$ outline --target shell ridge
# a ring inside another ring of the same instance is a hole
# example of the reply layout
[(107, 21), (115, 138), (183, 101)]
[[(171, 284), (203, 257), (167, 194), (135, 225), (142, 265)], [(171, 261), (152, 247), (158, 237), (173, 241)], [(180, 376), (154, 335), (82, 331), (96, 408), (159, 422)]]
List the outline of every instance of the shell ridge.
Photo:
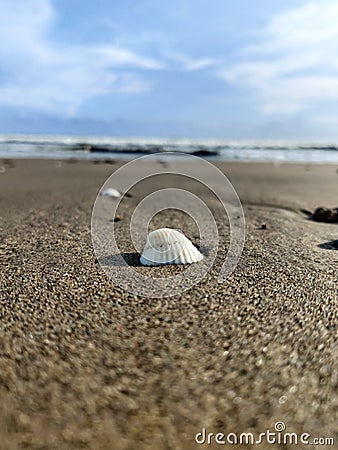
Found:
[(149, 233), (145, 246), (140, 259), (141, 265), (154, 265), (152, 266), (171, 264), (189, 264), (201, 261), (204, 257), (188, 238), (182, 232), (169, 228), (160, 228)]

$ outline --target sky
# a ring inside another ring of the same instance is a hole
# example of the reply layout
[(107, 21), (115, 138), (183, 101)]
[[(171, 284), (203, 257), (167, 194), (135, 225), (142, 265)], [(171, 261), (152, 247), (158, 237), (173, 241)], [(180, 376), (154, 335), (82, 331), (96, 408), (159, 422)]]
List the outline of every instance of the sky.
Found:
[(338, 0), (172, 0), (168, 2), (154, 0), (0, 0), (0, 134), (25, 133), (127, 136), (194, 137), (206, 138), (329, 141), (338, 140)]

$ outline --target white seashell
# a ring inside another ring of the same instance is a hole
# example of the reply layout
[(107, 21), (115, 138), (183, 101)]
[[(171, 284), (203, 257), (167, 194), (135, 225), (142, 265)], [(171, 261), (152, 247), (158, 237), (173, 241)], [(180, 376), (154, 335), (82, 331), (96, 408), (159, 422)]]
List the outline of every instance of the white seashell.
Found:
[(187, 238), (180, 232), (176, 230), (168, 228), (162, 228), (151, 232), (148, 236), (146, 244), (140, 259), (141, 264), (151, 266), (174, 264), (189, 264), (203, 260), (203, 256), (188, 238)]
[(102, 196), (106, 196), (110, 197), (114, 199), (120, 198), (121, 197), (121, 193), (117, 190), (113, 188), (108, 188), (100, 192), (101, 197)]

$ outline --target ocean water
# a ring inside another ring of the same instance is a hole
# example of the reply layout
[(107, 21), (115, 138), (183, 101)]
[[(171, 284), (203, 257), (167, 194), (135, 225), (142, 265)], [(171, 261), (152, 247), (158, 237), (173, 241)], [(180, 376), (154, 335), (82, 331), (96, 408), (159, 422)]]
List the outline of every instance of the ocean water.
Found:
[(133, 159), (139, 156), (157, 153), (165, 153), (169, 152), (191, 154), (214, 160), (225, 161), (265, 162), (289, 162), (338, 164), (338, 143), (283, 142), (253, 141), (242, 141), (193, 139), (127, 138), (79, 136), (65, 136), (1, 135), (0, 140), (0, 158), (31, 158), (64, 159)]

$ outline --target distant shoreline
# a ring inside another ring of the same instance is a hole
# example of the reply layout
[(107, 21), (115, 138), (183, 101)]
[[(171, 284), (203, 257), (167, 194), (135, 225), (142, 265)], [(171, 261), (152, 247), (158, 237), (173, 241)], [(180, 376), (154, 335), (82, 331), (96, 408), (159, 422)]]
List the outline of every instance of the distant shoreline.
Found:
[(338, 164), (338, 143), (263, 141), (252, 141), (189, 139), (132, 138), (69, 136), (43, 136), (23, 135), (19, 136), (3, 135), (0, 138), (0, 158), (13, 158), (66, 159), (90, 160), (95, 159), (119, 159), (128, 160), (149, 154), (178, 156), (180, 154), (188, 154), (218, 161), (298, 163)]

